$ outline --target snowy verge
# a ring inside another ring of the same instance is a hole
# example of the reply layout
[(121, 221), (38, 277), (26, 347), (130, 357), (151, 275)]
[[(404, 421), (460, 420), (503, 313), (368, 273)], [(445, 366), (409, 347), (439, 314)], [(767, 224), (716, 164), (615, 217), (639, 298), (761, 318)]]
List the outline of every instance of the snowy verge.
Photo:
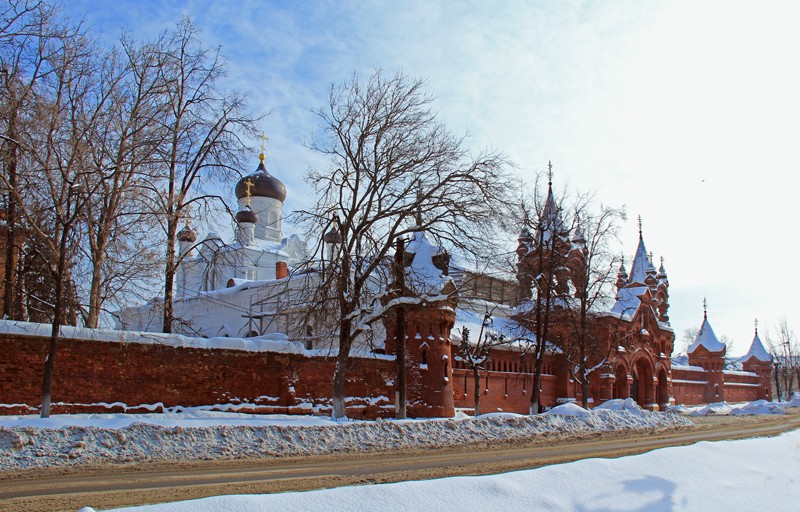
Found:
[(789, 407), (800, 407), (800, 397), (793, 397), (792, 401), (780, 402), (770, 402), (762, 399), (751, 402), (743, 403), (730, 404), (724, 401), (715, 403), (692, 406), (679, 405), (668, 409), (672, 412), (676, 412), (687, 416), (734, 415), (763, 415), (784, 414), (784, 408)]
[[(424, 449), (492, 443), (563, 438), (599, 432), (672, 429), (692, 425), (689, 420), (677, 414), (602, 410), (596, 410), (574, 415), (553, 414), (533, 416), (508, 414), (452, 419), (357, 422), (339, 424), (323, 419), (315, 419), (316, 424), (278, 424), (268, 416), (244, 415), (238, 422), (235, 413), (218, 413), (209, 417), (210, 423), (197, 422), (197, 427), (183, 427), (181, 414), (175, 413), (169, 419), (158, 414), (144, 415), (153, 420), (161, 416), (165, 421), (159, 425), (140, 423), (128, 424), (118, 415), (74, 415), (78, 423), (82, 416), (88, 417), (83, 426), (68, 425), (71, 417), (56, 416), (50, 428), (44, 428), (31, 417), (6, 417), (0, 424), (0, 470), (94, 463), (124, 463), (148, 461), (190, 461), (194, 460), (302, 456), (393, 450)], [(228, 414), (225, 425), (221, 414)]]
[[(634, 456), (606, 459), (597, 458), (496, 475), (448, 478), (433, 480), (344, 487), (306, 492), (293, 492), (258, 495), (226, 495), (190, 501), (116, 509), (120, 512), (256, 512), (271, 510), (287, 512), (317, 510), (383, 510), (398, 512), (426, 510), (447, 511), (478, 510), (489, 512), (513, 510), (584, 511), (637, 511), (660, 512), (686, 511), (723, 512), (745, 510), (797, 511), (800, 495), (796, 473), (800, 430), (774, 437), (731, 441), (701, 442), (688, 446), (665, 448)], [(94, 512), (89, 506), (80, 512)]]

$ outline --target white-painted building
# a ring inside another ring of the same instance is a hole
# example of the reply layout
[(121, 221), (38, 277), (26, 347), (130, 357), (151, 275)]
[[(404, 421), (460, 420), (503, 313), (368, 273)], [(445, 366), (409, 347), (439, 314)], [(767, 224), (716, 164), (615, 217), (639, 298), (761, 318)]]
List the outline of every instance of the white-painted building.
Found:
[[(250, 337), (270, 333), (291, 331), (291, 307), (280, 307), (280, 298), (298, 287), (311, 286), (311, 276), (289, 278), (289, 269), (304, 259), (304, 241), (296, 235), (284, 237), (282, 231), (282, 212), (287, 190), (281, 181), (267, 172), (263, 153), (255, 173), (240, 179), (235, 188), (239, 208), (236, 214), (235, 240), (226, 243), (213, 231), (200, 241), (188, 223), (178, 234), (180, 262), (175, 282), (174, 332), (209, 337), (221, 336)], [(124, 330), (160, 331), (163, 324), (163, 306), (158, 300), (144, 305), (125, 309), (119, 312), (117, 327)]]

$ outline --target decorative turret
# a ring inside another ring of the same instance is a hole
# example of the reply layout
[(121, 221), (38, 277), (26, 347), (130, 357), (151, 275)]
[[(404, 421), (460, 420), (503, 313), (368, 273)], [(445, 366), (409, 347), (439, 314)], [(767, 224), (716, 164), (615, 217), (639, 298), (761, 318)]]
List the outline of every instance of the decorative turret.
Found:
[(616, 286), (618, 290), (625, 287), (627, 283), (628, 275), (625, 268), (625, 259), (622, 255), (621, 261), (620, 268), (619, 266), (617, 277)]
[(648, 254), (643, 238), (642, 219), (639, 215), (638, 220), (639, 240), (629, 275), (625, 272), (624, 259), (617, 275), (616, 285), (617, 289), (616, 301), (610, 312), (630, 318), (634, 316), (639, 309), (645, 293), (649, 294), (647, 302), (655, 308), (658, 321), (666, 324), (670, 323), (667, 311), (669, 307), (668, 284), (665, 271), (663, 271), (663, 257), (661, 272), (657, 272), (653, 264), (652, 252)]
[[(444, 250), (428, 242), (422, 231), (417, 231), (405, 250), (403, 259), (405, 264), (405, 289), (400, 293), (409, 305), (405, 306), (406, 363), (408, 412), (411, 417), (452, 417), (454, 413), (454, 398), (452, 376), (452, 352), (450, 334), (455, 322), (456, 288), (451, 278), (445, 275), (446, 262)], [(386, 330), (386, 354), (395, 354), (397, 343), (396, 337), (397, 327), (396, 316), (384, 315), (384, 326)], [(385, 303), (397, 298), (397, 291), (385, 298)]]
[(657, 286), (658, 282), (656, 277), (657, 273), (652, 261), (653, 255), (652, 250), (648, 256), (648, 262), (646, 270), (645, 284), (650, 288), (653, 289)]
[(660, 282), (664, 282), (668, 285), (668, 280), (664, 265), (664, 258), (665, 257), (661, 256), (660, 261), (660, 265), (657, 276), (656, 277)]
[(708, 320), (707, 311), (707, 303), (705, 298), (703, 302), (704, 312), (704, 320), (693, 343), (689, 345), (687, 352), (689, 364), (693, 366), (700, 366), (708, 372), (706, 376), (707, 385), (705, 401), (709, 403), (723, 401), (725, 400), (724, 385), (724, 369), (726, 346), (718, 340)]
[[(517, 250), (517, 277), (520, 293), (519, 301), (522, 305), (533, 297), (534, 280), (538, 281), (535, 287), (545, 295), (556, 295), (565, 296), (572, 288), (577, 290), (580, 286), (576, 279), (582, 278), (585, 261), (585, 241), (583, 236), (578, 230), (572, 238), (570, 231), (562, 220), (559, 206), (555, 199), (552, 187), (552, 164), (548, 163), (548, 189), (546, 198), (541, 210), (536, 213), (536, 232), (532, 236), (525, 230), (520, 234)], [(563, 303), (559, 302), (556, 307), (563, 307)]]
[(771, 381), (772, 373), (772, 356), (765, 348), (758, 334), (758, 321), (756, 318), (754, 338), (748, 351), (741, 359), (743, 370), (758, 374), (760, 387), (759, 392), (759, 398), (772, 401)]

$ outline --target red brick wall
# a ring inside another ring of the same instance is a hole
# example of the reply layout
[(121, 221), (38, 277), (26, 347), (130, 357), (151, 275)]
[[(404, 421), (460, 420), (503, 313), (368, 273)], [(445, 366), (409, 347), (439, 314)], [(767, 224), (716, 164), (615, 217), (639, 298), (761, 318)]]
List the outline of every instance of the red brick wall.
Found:
[[(480, 381), (480, 413), (501, 412), (512, 412), (520, 414), (528, 414), (530, 409), (531, 389), (533, 378), (531, 374), (504, 372), (481, 372)], [(474, 409), (474, 380), (472, 370), (455, 369), (453, 379), (456, 408)], [(553, 375), (544, 375), (542, 382), (542, 391), (539, 399), (544, 407), (552, 407), (556, 405), (557, 389), (558, 378)]]
[[(216, 349), (200, 349), (143, 344), (62, 339), (59, 344), (53, 382), (54, 413), (104, 411), (108, 409), (87, 404), (121, 402), (130, 406), (161, 403), (166, 407), (242, 403), (269, 406), (253, 412), (288, 413), (311, 413), (311, 406), (318, 405), (326, 412), (332, 393), (333, 358), (307, 357), (298, 354), (262, 353)], [(38, 406), (41, 401), (42, 374), (48, 339), (39, 337), (0, 335), (0, 403)], [(348, 401), (348, 415), (355, 418), (394, 417), (393, 398), (394, 360), (353, 358), (350, 363), (346, 393), (347, 397), (373, 397)], [(0, 413), (10, 414), (25, 412), (24, 408), (1, 408)], [(77, 405), (57, 405), (61, 402)]]
[[(672, 367), (672, 391), (676, 404), (694, 405), (724, 400), (728, 402), (746, 402), (769, 397), (762, 384), (763, 377), (730, 372), (701, 372), (677, 369)], [(719, 397), (715, 396), (714, 389), (714, 384), (719, 384)]]

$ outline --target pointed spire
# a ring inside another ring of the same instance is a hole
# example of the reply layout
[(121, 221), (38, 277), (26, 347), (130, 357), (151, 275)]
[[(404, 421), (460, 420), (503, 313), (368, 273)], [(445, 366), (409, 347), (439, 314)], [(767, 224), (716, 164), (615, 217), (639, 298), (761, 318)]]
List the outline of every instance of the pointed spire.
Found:
[(642, 240), (642, 219), (641, 215), (638, 215), (638, 223), (639, 235), (639, 239)]
[(620, 266), (618, 270), (618, 276), (621, 277), (623, 276), (627, 278), (627, 273), (625, 269), (625, 259), (624, 254), (621, 258), (621, 262)]
[(651, 265), (640, 229), (640, 237), (629, 275), (629, 282), (637, 282), (641, 284), (644, 284), (647, 277), (648, 269)]
[(758, 360), (764, 362), (768, 362), (772, 360), (772, 357), (765, 348), (758, 334), (758, 320), (755, 318), (755, 331), (754, 338), (748, 351), (740, 360), (743, 362), (747, 362), (754, 357)]
[(704, 319), (699, 331), (693, 343), (691, 343), (687, 349), (687, 354), (692, 354), (699, 346), (703, 346), (710, 352), (722, 352), (723, 356), (727, 346), (719, 341), (710, 324), (707, 317), (707, 302), (705, 297), (703, 303), (704, 311)]

